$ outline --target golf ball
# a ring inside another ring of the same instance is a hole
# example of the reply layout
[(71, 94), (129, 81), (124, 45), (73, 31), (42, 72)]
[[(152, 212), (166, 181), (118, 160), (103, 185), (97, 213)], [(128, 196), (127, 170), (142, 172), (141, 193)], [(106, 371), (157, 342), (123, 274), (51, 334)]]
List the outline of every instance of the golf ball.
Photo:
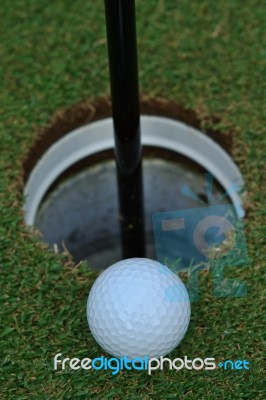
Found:
[(94, 337), (101, 347), (113, 356), (118, 357), (126, 356), (130, 359), (147, 356), (150, 358), (162, 356), (168, 353), (179, 344), (187, 330), (190, 318), (190, 300), (186, 289), (180, 278), (168, 268), (156, 261), (143, 258), (133, 258), (118, 262), (102, 272), (95, 282), (89, 294), (87, 305), (87, 318), (90, 329)]

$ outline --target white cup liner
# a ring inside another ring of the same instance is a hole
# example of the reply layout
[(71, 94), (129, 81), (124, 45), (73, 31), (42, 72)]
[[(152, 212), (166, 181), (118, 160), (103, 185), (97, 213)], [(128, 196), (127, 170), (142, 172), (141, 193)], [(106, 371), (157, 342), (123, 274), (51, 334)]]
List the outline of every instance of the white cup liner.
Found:
[[(244, 183), (240, 171), (230, 156), (215, 142), (208, 136), (198, 130), (178, 121), (168, 118), (153, 116), (141, 116), (142, 145), (156, 147), (170, 150), (185, 156), (197, 163), (214, 176), (214, 177), (228, 194), (239, 219), (245, 215), (242, 205), (241, 193)], [(77, 162), (94, 154), (114, 147), (113, 126), (112, 117), (88, 124), (72, 131), (53, 144), (42, 156), (32, 170), (24, 189), (25, 201), (24, 205), (25, 221), (28, 225), (34, 225), (37, 211), (45, 195), (50, 187), (60, 175)]]

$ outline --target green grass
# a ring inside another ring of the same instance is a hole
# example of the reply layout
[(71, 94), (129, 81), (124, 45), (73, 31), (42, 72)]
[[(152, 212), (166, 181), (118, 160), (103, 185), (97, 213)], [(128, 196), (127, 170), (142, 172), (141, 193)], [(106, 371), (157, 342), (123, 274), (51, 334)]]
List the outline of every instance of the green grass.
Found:
[(24, 226), (22, 210), (23, 198), (20, 192), (21, 165), (40, 128), (48, 123), (56, 111), (77, 103), (109, 94), (103, 1), (57, 0), (53, 2), (28, 0), (2, 1), (0, 11), (0, 86), (0, 186), (1, 342), (0, 399), (185, 399), (266, 399), (262, 360), (263, 335), (266, 325), (262, 299), (265, 292), (265, 263), (262, 250), (265, 238), (265, 216), (263, 182), (263, 168), (265, 164), (265, 68), (266, 64), (265, 41), (265, 8), (260, 0), (226, 0), (219, 2), (202, 0), (197, 2), (161, 0), (137, 1), (140, 77), (141, 92), (146, 95), (172, 99), (185, 107), (196, 111), (203, 121), (203, 127), (209, 125), (223, 132), (234, 132), (233, 157), (240, 167), (246, 182), (248, 215), (245, 224), (250, 264), (232, 273), (245, 281), (248, 287), (248, 297), (236, 299), (221, 299), (212, 296), (210, 275), (204, 272), (201, 277), (200, 301), (193, 304), (190, 328), (180, 346), (171, 354), (171, 358), (188, 356), (192, 357), (245, 358), (252, 364), (250, 372), (217, 370), (208, 372), (172, 371), (157, 372), (150, 376), (143, 372), (123, 372), (115, 377), (105, 372), (53, 371), (53, 357), (58, 351), (69, 357), (95, 357), (104, 353), (95, 343), (87, 327), (85, 312), (87, 293), (96, 276), (85, 264), (73, 269), (66, 256), (61, 257), (48, 252)]

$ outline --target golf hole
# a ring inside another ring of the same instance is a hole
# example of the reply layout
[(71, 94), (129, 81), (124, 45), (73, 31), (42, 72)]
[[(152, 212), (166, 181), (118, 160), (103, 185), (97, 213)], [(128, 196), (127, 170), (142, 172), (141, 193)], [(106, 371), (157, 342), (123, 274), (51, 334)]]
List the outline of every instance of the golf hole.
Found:
[[(114, 155), (113, 124), (106, 105), (105, 115), (96, 113), (90, 121), (84, 121), (84, 116), (78, 121), (79, 127), (69, 123), (64, 125), (65, 134), (59, 135), (53, 124), (54, 141), (48, 144), (44, 136), (42, 152), (34, 150), (35, 156), (40, 154), (33, 164), (33, 157), (29, 157), (25, 162), (24, 210), (26, 224), (35, 226), (40, 232), (43, 240), (60, 251), (67, 249), (76, 263), (86, 258), (92, 268), (105, 268), (122, 258), (119, 221), (118, 201)], [(214, 201), (227, 191), (230, 196), (223, 201), (232, 203), (237, 217), (242, 218), (244, 214), (240, 192), (243, 187), (243, 181), (239, 170), (229, 154), (213, 139), (199, 130), (171, 117), (150, 115), (141, 115), (141, 123), (143, 154), (143, 166), (146, 249), (147, 257), (156, 259), (156, 255), (152, 221), (152, 215), (156, 212), (178, 210), (199, 207), (199, 203), (181, 193), (182, 185), (187, 185), (203, 202), (207, 202), (205, 190), (205, 172), (211, 173), (214, 178), (212, 197)], [(152, 114), (150, 107), (146, 106), (147, 113)], [(232, 191), (232, 186), (239, 189)], [(67, 131), (68, 126), (74, 128)]]

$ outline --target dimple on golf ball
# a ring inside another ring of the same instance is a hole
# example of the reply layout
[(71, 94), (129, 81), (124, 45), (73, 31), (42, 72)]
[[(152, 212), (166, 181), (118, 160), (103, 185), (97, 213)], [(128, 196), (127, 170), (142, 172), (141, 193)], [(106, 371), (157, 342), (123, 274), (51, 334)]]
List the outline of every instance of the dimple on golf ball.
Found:
[(162, 356), (168, 353), (179, 344), (185, 334), (189, 324), (190, 316), (190, 300), (186, 289), (180, 278), (168, 268), (156, 261), (143, 258), (133, 258), (118, 262), (107, 269), (97, 278), (89, 294), (87, 305), (87, 318), (90, 329), (94, 337), (101, 347), (113, 356), (118, 357), (126, 356), (131, 359), (147, 356), (150, 358)]

